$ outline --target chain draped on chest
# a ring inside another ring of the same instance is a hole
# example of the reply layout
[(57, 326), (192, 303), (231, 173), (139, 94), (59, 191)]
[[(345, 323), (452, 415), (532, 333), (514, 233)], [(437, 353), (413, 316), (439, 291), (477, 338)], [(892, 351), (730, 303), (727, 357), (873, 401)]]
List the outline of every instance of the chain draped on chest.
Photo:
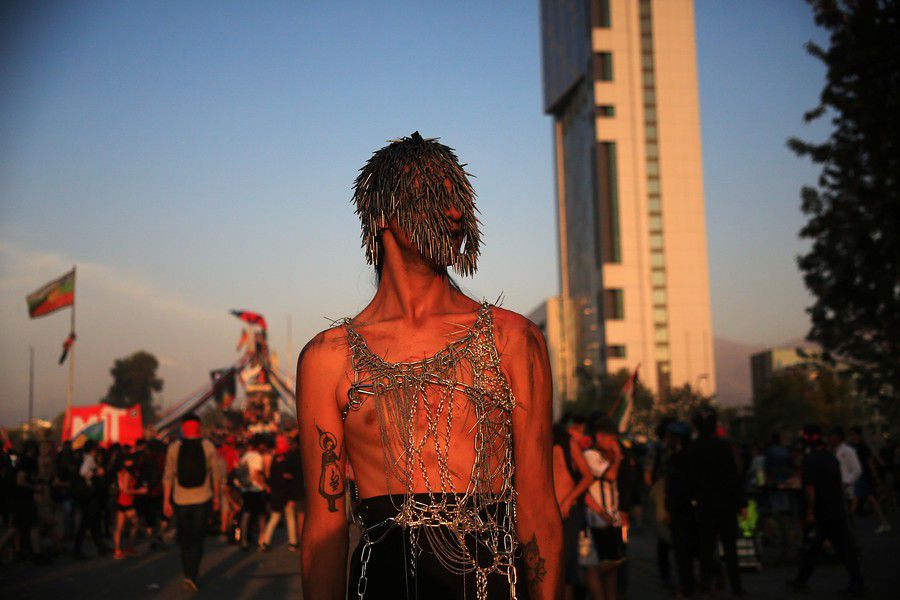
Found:
[[(484, 302), (472, 327), (460, 330), (460, 337), (433, 355), (422, 360), (392, 363), (375, 354), (347, 318), (343, 322), (352, 361), (353, 374), (343, 419), (367, 403), (372, 403), (382, 444), (387, 490), (398, 489), (397, 514), (392, 523), (408, 530), (414, 548), (421, 533), (443, 566), (454, 574), (474, 573), (481, 589), (486, 589), (487, 574), (498, 573), (510, 579), (511, 597), (515, 597), (515, 503), (512, 419), (515, 398), (500, 365), (500, 356), (494, 340), (492, 305)], [(451, 471), (450, 456), (461, 443), (473, 444), (474, 457), (468, 477)], [(485, 566), (483, 558), (472, 556), (465, 537), (475, 535), (494, 557)], [(367, 531), (372, 524), (362, 524), (364, 544), (374, 544)]]

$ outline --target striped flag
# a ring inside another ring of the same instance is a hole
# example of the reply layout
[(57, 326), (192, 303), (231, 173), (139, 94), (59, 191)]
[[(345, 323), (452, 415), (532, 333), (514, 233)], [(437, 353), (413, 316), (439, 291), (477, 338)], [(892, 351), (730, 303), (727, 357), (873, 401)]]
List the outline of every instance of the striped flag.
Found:
[(49, 314), (65, 307), (74, 305), (75, 273), (74, 267), (71, 271), (41, 287), (26, 298), (30, 317), (35, 318)]
[(634, 392), (637, 383), (640, 364), (638, 364), (634, 371), (624, 385), (621, 392), (620, 396), (610, 411), (610, 417), (616, 422), (618, 431), (623, 434), (627, 431), (633, 411)]

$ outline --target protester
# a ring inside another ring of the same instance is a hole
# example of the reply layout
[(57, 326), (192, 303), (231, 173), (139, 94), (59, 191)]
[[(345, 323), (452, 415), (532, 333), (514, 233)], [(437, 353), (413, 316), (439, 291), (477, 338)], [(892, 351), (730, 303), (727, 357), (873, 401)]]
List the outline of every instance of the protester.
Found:
[(881, 534), (891, 531), (891, 527), (887, 520), (876, 495), (876, 491), (880, 486), (878, 469), (875, 457), (868, 445), (864, 441), (861, 427), (850, 427), (850, 444), (856, 452), (862, 471), (854, 486), (853, 512), (860, 507), (869, 506), (880, 522), (874, 533)]
[(283, 435), (276, 436), (274, 452), (268, 466), (266, 477), (270, 491), (270, 500), (271, 512), (259, 544), (260, 551), (268, 551), (271, 547), (272, 537), (283, 515), (286, 522), (289, 546), (292, 551), (297, 549), (297, 534), (295, 501), (293, 497), (294, 479), (300, 476), (299, 469), (299, 464), (291, 460), (290, 452), (291, 448), (290, 441)]
[(862, 474), (862, 468), (856, 452), (853, 447), (846, 443), (844, 429), (839, 424), (829, 429), (827, 437), (828, 444), (838, 461), (840, 467), (843, 490), (848, 503), (853, 499), (854, 489), (856, 482)]
[(691, 487), (689, 454), (691, 445), (691, 426), (683, 421), (671, 421), (666, 428), (665, 442), (667, 454), (665, 462), (665, 517), (671, 531), (672, 545), (678, 577), (678, 591), (682, 597), (692, 597), (696, 591), (696, 583), (694, 562), (697, 555), (698, 539), (698, 528)]
[(36, 561), (41, 559), (40, 552), (40, 536), (37, 528), (38, 522), (37, 504), (35, 497), (37, 486), (37, 466), (38, 444), (33, 441), (28, 441), (23, 446), (23, 451), (15, 468), (15, 483), (12, 506), (13, 524), (18, 535), (25, 557)]
[(211, 502), (213, 511), (217, 510), (220, 496), (219, 484), (220, 478), (216, 471), (215, 448), (212, 443), (202, 437), (200, 419), (191, 412), (182, 419), (182, 440), (174, 442), (168, 448), (163, 479), (164, 485), (164, 513), (168, 518), (175, 514), (178, 542), (180, 547), (185, 590), (198, 592), (197, 580), (203, 553), (204, 541)]
[(251, 527), (256, 527), (258, 544), (262, 543), (265, 526), (266, 504), (265, 460), (264, 456), (266, 444), (263, 435), (256, 434), (251, 439), (250, 444), (241, 458), (238, 469), (239, 473), (238, 480), (240, 485), (242, 502), (240, 529), (240, 545), (242, 550), (249, 550), (249, 544)]
[[(134, 474), (135, 466), (134, 456), (125, 456), (117, 472), (117, 485), (118, 491), (116, 505), (116, 520), (114, 536), (114, 559), (119, 560), (136, 555), (134, 545), (139, 525), (138, 517), (136, 509), (136, 497), (146, 495), (147, 487), (140, 487)], [(129, 527), (128, 545), (124, 546), (121, 541), (126, 527)]]
[(802, 481), (805, 503), (804, 540), (800, 566), (796, 577), (787, 584), (792, 591), (801, 592), (808, 590), (808, 581), (814, 570), (817, 557), (826, 540), (830, 542), (835, 552), (844, 564), (850, 576), (850, 583), (845, 592), (857, 592), (865, 589), (859, 564), (856, 546), (847, 522), (846, 500), (840, 465), (834, 453), (825, 447), (821, 428), (816, 425), (807, 425), (803, 431), (803, 440), (807, 450), (802, 465)]
[(734, 457), (733, 449), (729, 443), (716, 435), (718, 424), (717, 412), (710, 406), (706, 405), (698, 409), (691, 419), (697, 431), (697, 438), (691, 445), (687, 461), (691, 495), (695, 503), (698, 527), (698, 546), (701, 569), (701, 590), (709, 592), (716, 570), (716, 549), (720, 543), (724, 557), (725, 568), (732, 594), (739, 597), (744, 595), (737, 559), (736, 545), (738, 512), (746, 505), (741, 478)]
[(572, 437), (562, 424), (555, 424), (553, 428), (553, 463), (554, 487), (563, 522), (563, 539), (565, 598), (569, 600), (574, 598), (574, 589), (580, 582), (578, 559), (578, 537), (585, 525), (585, 512), (584, 495), (594, 478), (584, 458), (581, 447)]
[(591, 483), (586, 496), (587, 512), (587, 523), (599, 564), (586, 568), (586, 582), (595, 600), (613, 600), (617, 598), (617, 569), (624, 559), (622, 531), (623, 520), (619, 510), (619, 494), (617, 480), (622, 459), (616, 425), (608, 418), (603, 418), (591, 425), (588, 436), (594, 441), (594, 447), (584, 451), (584, 459), (596, 480)]
[(674, 421), (674, 417), (669, 416), (661, 418), (654, 431), (656, 438), (648, 446), (644, 464), (644, 485), (649, 488), (648, 498), (653, 509), (654, 523), (657, 538), (656, 549), (658, 571), (663, 585), (668, 590), (674, 589), (671, 574), (670, 556), (672, 544), (672, 535), (666, 511), (665, 486), (666, 460), (668, 456), (665, 443), (667, 426)]
[(89, 531), (97, 552), (101, 556), (110, 553), (109, 549), (103, 541), (102, 534), (101, 512), (106, 488), (103, 482), (105, 471), (97, 460), (99, 449), (96, 441), (88, 439), (83, 446), (84, 456), (76, 478), (73, 484), (73, 493), (78, 503), (80, 516), (73, 549), (73, 556), (78, 559), (86, 558), (82, 551), (85, 536)]

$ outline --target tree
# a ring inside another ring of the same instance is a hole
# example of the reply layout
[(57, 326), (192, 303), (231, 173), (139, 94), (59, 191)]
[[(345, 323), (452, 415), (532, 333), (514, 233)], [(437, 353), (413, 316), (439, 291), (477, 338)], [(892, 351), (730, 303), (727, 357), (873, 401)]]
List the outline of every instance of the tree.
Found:
[[(606, 414), (610, 412), (620, 395), (631, 374), (627, 369), (622, 369), (614, 374), (603, 374), (597, 382), (583, 375), (578, 398), (573, 402), (565, 406), (566, 412), (586, 416), (596, 413)], [(653, 406), (653, 393), (638, 380), (634, 392), (634, 405), (635, 411)], [(584, 371), (578, 371), (576, 373), (584, 373)]]
[(762, 391), (752, 402), (758, 440), (768, 439), (774, 431), (796, 433), (808, 422), (826, 426), (837, 424), (848, 426), (862, 423), (866, 418), (866, 402), (858, 397), (854, 390), (849, 373), (836, 371), (826, 365), (806, 364), (786, 368), (773, 374)]
[(157, 377), (158, 361), (155, 356), (144, 351), (139, 351), (125, 358), (115, 360), (114, 365), (110, 372), (114, 381), (102, 402), (116, 407), (125, 408), (140, 404), (144, 425), (151, 423), (156, 420), (156, 408), (153, 403), (153, 393), (161, 391), (163, 387), (163, 380)]
[(812, 5), (816, 23), (831, 33), (827, 50), (810, 42), (806, 50), (827, 65), (827, 78), (818, 106), (804, 115), (806, 123), (828, 115), (835, 128), (822, 144), (790, 139), (787, 145), (799, 155), (807, 157), (822, 168), (817, 187), (802, 188), (802, 211), (809, 217), (799, 236), (813, 241), (809, 252), (798, 257), (798, 265), (815, 302), (807, 310), (813, 322), (807, 338), (822, 345), (825, 362), (844, 365), (854, 376), (855, 384), (870, 397), (878, 399), (886, 416), (897, 415), (900, 396), (900, 190), (900, 127), (898, 121), (900, 106), (900, 7), (896, 0), (806, 0)]
[(693, 413), (701, 406), (713, 403), (713, 398), (695, 390), (690, 384), (670, 389), (667, 393), (661, 395), (657, 402), (636, 408), (630, 433), (637, 435), (643, 435), (653, 439), (656, 425), (665, 417), (673, 417), (679, 420), (690, 421)]

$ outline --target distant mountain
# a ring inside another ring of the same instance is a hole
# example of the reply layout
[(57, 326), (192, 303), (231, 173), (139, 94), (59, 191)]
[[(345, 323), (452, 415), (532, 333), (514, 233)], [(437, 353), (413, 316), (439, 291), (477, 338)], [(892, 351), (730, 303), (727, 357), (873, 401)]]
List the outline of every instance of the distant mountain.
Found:
[(758, 346), (718, 337), (714, 337), (714, 353), (716, 369), (717, 399), (721, 406), (736, 406), (747, 405), (751, 402), (752, 396), (750, 369), (750, 355), (765, 349), (763, 346)]

